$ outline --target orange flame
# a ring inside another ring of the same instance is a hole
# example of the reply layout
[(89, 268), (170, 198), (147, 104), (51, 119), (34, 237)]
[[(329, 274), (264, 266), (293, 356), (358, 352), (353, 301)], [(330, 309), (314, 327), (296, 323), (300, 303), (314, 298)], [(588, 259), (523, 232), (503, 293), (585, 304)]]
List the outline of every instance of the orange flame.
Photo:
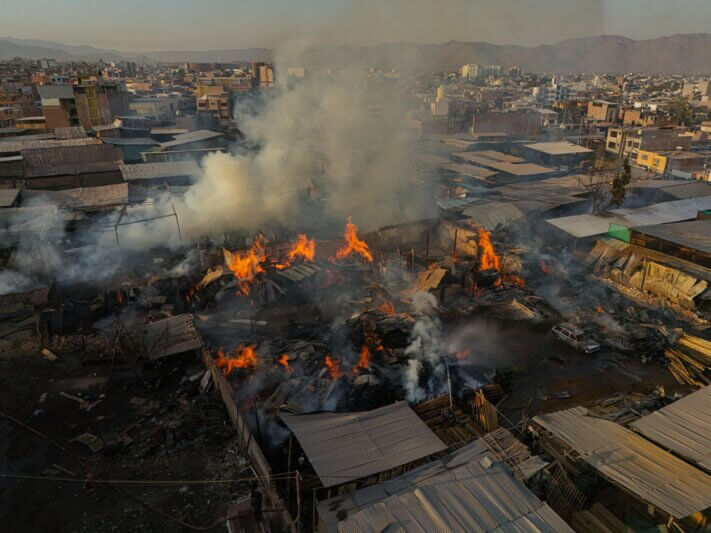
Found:
[(328, 369), (331, 379), (334, 380), (338, 379), (342, 374), (340, 367), (340, 363), (337, 359), (333, 359), (328, 355), (326, 355), (325, 364)]
[(293, 371), (289, 365), (289, 358), (288, 354), (283, 354), (279, 360), (277, 361), (289, 372)]
[(357, 226), (353, 223), (351, 217), (349, 217), (347, 223), (344, 236), (347, 244), (336, 251), (336, 259), (344, 259), (354, 252), (360, 255), (368, 262), (373, 262), (373, 256), (367, 244), (357, 237), (358, 230)]
[(490, 232), (480, 226), (476, 228), (478, 232), (479, 247), (481, 248), (480, 265), (480, 270), (485, 270), (492, 269), (501, 270), (501, 263), (500, 258), (496, 253), (491, 240), (491, 236)]
[(504, 277), (504, 281), (510, 284), (515, 285), (521, 287), (525, 287), (525, 280), (519, 276), (515, 275), (505, 275)]
[(540, 269), (543, 273), (547, 274), (551, 274), (551, 270), (549, 266), (543, 261), (541, 259), (540, 264)]
[(357, 373), (357, 368), (366, 369), (369, 367), (370, 362), (371, 354), (370, 350), (367, 345), (363, 345), (361, 348), (360, 356), (359, 360), (356, 365), (353, 369), (353, 374)]
[(277, 269), (283, 269), (288, 268), (297, 257), (301, 257), (305, 260), (312, 261), (315, 255), (315, 241), (312, 239), (308, 239), (307, 234), (299, 234), (297, 241), (288, 252), (286, 262), (275, 265)]
[(396, 314), (396, 311), (393, 302), (387, 301), (380, 305), (377, 309), (382, 312), (386, 314), (391, 316)]
[(249, 250), (241, 252), (232, 253), (224, 249), (225, 262), (229, 269), (233, 272), (239, 283), (241, 293), (245, 295), (249, 295), (250, 289), (250, 285), (258, 273), (266, 272), (262, 265), (266, 260), (266, 253), (264, 245), (261, 240), (257, 240)]
[(596, 308), (596, 312), (601, 314), (605, 312), (604, 308), (601, 306), (597, 306)]
[(233, 350), (233, 357), (228, 357), (222, 348), (218, 349), (218, 354), (215, 360), (216, 365), (220, 368), (225, 376), (229, 376), (234, 369), (248, 369), (246, 368), (256, 369), (258, 364), (258, 358), (255, 349), (255, 345), (240, 345)]

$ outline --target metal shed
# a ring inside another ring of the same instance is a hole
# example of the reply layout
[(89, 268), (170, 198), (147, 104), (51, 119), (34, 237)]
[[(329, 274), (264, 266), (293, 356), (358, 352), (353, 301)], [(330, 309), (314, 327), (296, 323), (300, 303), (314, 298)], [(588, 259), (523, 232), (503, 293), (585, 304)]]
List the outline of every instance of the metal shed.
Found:
[(280, 418), (295, 435), (324, 487), (330, 487), (389, 470), (446, 449), (445, 445), (426, 425), (405, 402), (399, 402), (371, 411), (351, 413), (320, 413), (297, 415), (280, 413)]
[(506, 531), (569, 532), (573, 531), (548, 505), (542, 502), (520, 481), (514, 477), (506, 464), (500, 461), (480, 439), (445, 457), (417, 468), (402, 476), (321, 502), (317, 506), (322, 528), (330, 532), (369, 532), (398, 531), (426, 532), (437, 531), (466, 531), (499, 532)]
[(654, 505), (674, 517), (680, 519), (711, 507), (711, 476), (680, 459), (634, 432), (612, 421), (589, 416), (586, 408), (576, 407), (570, 409), (533, 417), (533, 423), (550, 432), (577, 453), (582, 461), (586, 462), (610, 481), (647, 503)]
[(631, 426), (641, 434), (663, 447), (711, 472), (711, 384), (669, 405), (634, 422)]

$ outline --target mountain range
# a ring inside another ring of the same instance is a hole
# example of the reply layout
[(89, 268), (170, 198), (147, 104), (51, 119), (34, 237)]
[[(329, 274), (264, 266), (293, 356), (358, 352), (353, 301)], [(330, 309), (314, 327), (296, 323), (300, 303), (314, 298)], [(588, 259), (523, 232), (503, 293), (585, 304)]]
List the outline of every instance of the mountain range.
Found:
[[(489, 43), (452, 41), (440, 44), (388, 43), (372, 46), (319, 45), (305, 50), (300, 66), (341, 66), (355, 62), (381, 68), (420, 71), (452, 71), (467, 63), (496, 64), (507, 67), (517, 65), (526, 71), (547, 72), (593, 72), (622, 73), (626, 72), (677, 73), (711, 72), (711, 34), (680, 34), (644, 40), (637, 40), (615, 35), (605, 35), (564, 40), (555, 44), (531, 47), (512, 45), (497, 45)], [(272, 61), (275, 51), (264, 48), (230, 49), (198, 51), (148, 51), (140, 53), (129, 53), (86, 46), (68, 45), (51, 41), (0, 37), (0, 59), (23, 57), (32, 59), (49, 58), (65, 61), (127, 60), (142, 63), (214, 62), (219, 61)]]

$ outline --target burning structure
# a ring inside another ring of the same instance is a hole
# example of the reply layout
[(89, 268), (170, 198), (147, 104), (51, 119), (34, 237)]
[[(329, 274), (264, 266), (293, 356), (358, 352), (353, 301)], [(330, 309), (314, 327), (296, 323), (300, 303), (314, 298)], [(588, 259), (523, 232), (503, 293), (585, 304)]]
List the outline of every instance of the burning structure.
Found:
[[(219, 503), (234, 503), (230, 517), (249, 515), (250, 523), (268, 518), (276, 530), (404, 528), (415, 515), (423, 528), (494, 529), (509, 526), (566, 532), (573, 521), (593, 523), (599, 507), (584, 508), (588, 495), (570, 480), (591, 468), (635, 498), (664, 511), (650, 514), (646, 526), (683, 521), (709, 507), (707, 475), (684, 461), (703, 463), (705, 448), (696, 442), (686, 448), (661, 442), (659, 421), (641, 419), (637, 430), (685, 459), (660, 450), (616, 420), (590, 416), (584, 406), (621, 390), (648, 395), (661, 386), (658, 402), (708, 383), (711, 351), (705, 332), (708, 275), (704, 239), (707, 196), (594, 215), (570, 214), (590, 207), (590, 193), (562, 169), (545, 168), (511, 152), (517, 147), (496, 135), (447, 140), (457, 151), (446, 156), (423, 153), (430, 145), (400, 128), (404, 112), (397, 94), (365, 75), (323, 73), (279, 85), (240, 115), (240, 141), (224, 152), (222, 134), (193, 132), (164, 143), (141, 164), (127, 165), (92, 140), (51, 148), (76, 166), (74, 148), (88, 146), (95, 155), (83, 172), (101, 174), (91, 188), (73, 178), (64, 191), (9, 189), (1, 205), (3, 336), (10, 352), (30, 345), (46, 365), (59, 361), (98, 368), (87, 382), (47, 381), (51, 401), (69, 401), (96, 418), (68, 422), (66, 428), (92, 427), (92, 431), (63, 436), (94, 454), (107, 447), (101, 468), (110, 473), (114, 459), (128, 480), (136, 475), (134, 462), (158, 452), (167, 458), (187, 447), (218, 458), (204, 477), (230, 486)], [(36, 175), (57, 187), (76, 167)], [(644, 471), (633, 481), (624, 479), (618, 456)], [(205, 156), (198, 162), (175, 159), (186, 145)], [(684, 474), (685, 487), (664, 485), (669, 472)], [(19, 147), (35, 170), (44, 159)], [(207, 155), (194, 142), (219, 138)], [(154, 476), (167, 470), (168, 459), (151, 470)], [(42, 407), (26, 413), (42, 423)], [(87, 469), (88, 487), (101, 472)], [(297, 59), (288, 54), (277, 62), (282, 67)], [(561, 330), (577, 337), (561, 343)], [(115, 416), (120, 429), (107, 425)]]

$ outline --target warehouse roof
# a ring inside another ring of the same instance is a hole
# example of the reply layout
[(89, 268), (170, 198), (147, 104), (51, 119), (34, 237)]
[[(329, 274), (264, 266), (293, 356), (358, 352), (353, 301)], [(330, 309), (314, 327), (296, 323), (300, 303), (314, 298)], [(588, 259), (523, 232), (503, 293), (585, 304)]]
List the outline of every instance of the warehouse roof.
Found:
[(524, 145), (525, 147), (530, 149), (550, 155), (565, 155), (587, 153), (592, 153), (592, 150), (566, 141), (561, 141), (557, 142), (543, 142)]
[(706, 471), (711, 471), (711, 384), (678, 400), (669, 405), (634, 422), (632, 427), (647, 438), (657, 443), (661, 446), (697, 464)]
[(124, 180), (128, 181), (142, 179), (159, 179), (180, 176), (199, 176), (202, 172), (198, 163), (193, 160), (188, 160), (184, 161), (178, 161), (125, 165), (121, 165), (120, 169)]
[(497, 172), (469, 164), (454, 163), (450, 162), (449, 163), (441, 165), (441, 168), (447, 171), (456, 173), (462, 175), (477, 178), (484, 178), (494, 176)]
[(655, 505), (676, 518), (682, 518), (711, 507), (711, 476), (692, 466), (651, 442), (615, 422), (586, 415), (588, 410), (580, 406), (570, 409), (533, 417), (533, 422), (549, 431), (580, 455), (581, 459), (589, 464), (609, 480), (635, 495), (645, 502)]
[(18, 153), (23, 150), (32, 149), (40, 149), (61, 147), (95, 145), (102, 143), (99, 139), (85, 137), (87, 138), (55, 139), (50, 138), (42, 139), (37, 139), (10, 141), (0, 141), (0, 154), (7, 153)]
[(546, 220), (546, 222), (578, 238), (590, 237), (605, 234), (608, 230), (611, 223), (618, 224), (628, 228), (635, 228), (695, 219), (699, 211), (711, 209), (711, 196), (673, 201), (654, 204), (640, 208), (632, 208), (618, 209), (596, 214), (585, 214), (569, 216)]
[(22, 149), (21, 154), (25, 162), (25, 177), (30, 178), (44, 176), (52, 176), (68, 174), (74, 175), (91, 172), (101, 172), (117, 170), (122, 161), (123, 156), (119, 148), (99, 143), (95, 145), (75, 146), (63, 146), (39, 149)]
[(552, 172), (552, 169), (531, 163), (525, 162), (525, 160), (519, 157), (506, 154), (492, 150), (482, 150), (484, 151), (466, 152), (460, 152), (453, 155), (468, 162), (515, 176), (521, 176), (547, 174)]
[(23, 200), (35, 200), (34, 206), (44, 203), (48, 203), (70, 209), (89, 211), (127, 205), (129, 198), (128, 182), (108, 185), (77, 188), (59, 191), (40, 190), (36, 191), (30, 190), (23, 191)]
[(168, 141), (160, 144), (164, 148), (169, 148), (185, 144), (207, 140), (223, 136), (222, 133), (215, 132), (208, 130), (198, 130), (192, 132), (176, 135), (172, 141)]
[(480, 438), (443, 458), (415, 469), (404, 475), (340, 496), (318, 503), (319, 516), (329, 532), (357, 532), (410, 531), (423, 533), (433, 531), (480, 531), (484, 532), (521, 531), (545, 531), (568, 532), (573, 531), (548, 505), (542, 502), (520, 481), (513, 476), (508, 467), (493, 454)]
[(405, 402), (398, 402), (372, 411), (349, 413), (320, 413), (296, 415), (281, 413), (280, 418), (293, 432), (325, 488), (389, 470), (445, 449), (445, 445), (412, 410)]
[(702, 219), (675, 223), (646, 226), (637, 230), (643, 234), (687, 247), (696, 250), (711, 253), (711, 219)]

